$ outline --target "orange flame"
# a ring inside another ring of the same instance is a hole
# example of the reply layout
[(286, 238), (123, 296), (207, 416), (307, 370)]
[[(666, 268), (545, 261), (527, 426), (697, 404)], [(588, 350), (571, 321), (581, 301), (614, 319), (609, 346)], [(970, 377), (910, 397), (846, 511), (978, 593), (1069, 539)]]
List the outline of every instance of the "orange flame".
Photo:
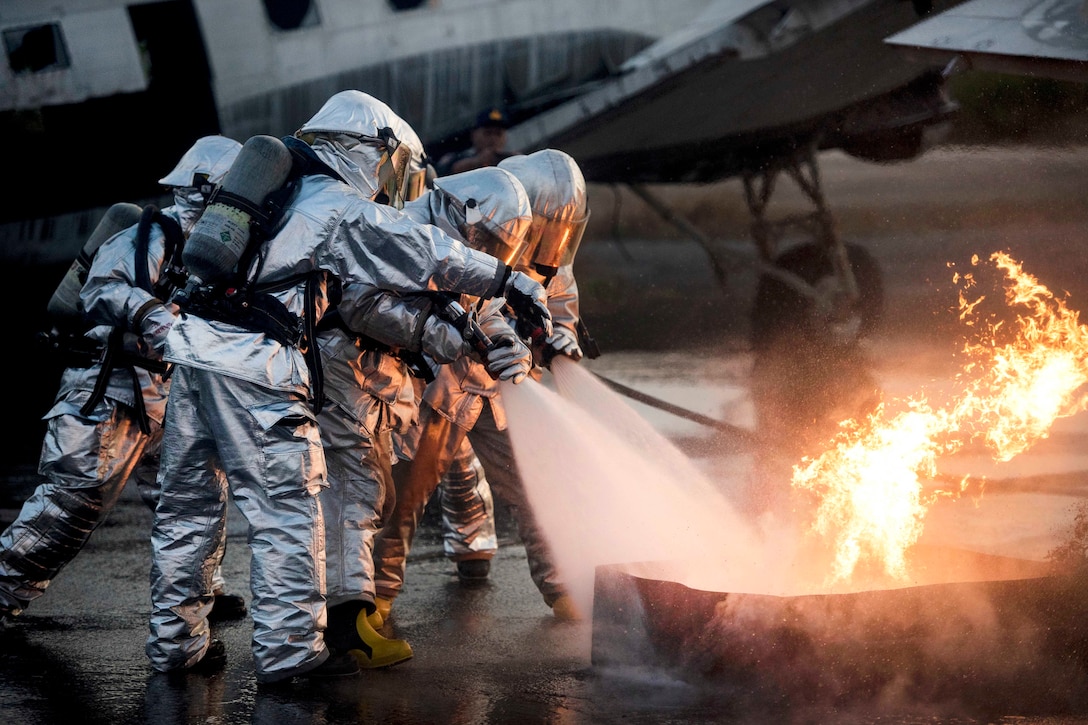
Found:
[[(984, 339), (965, 347), (966, 354), (982, 361), (982, 365), (967, 368), (960, 378), (965, 379), (977, 369), (978, 376), (968, 381), (954, 413), (993, 449), (995, 461), (1007, 461), (1030, 448), (1037, 441), (1048, 436), (1050, 427), (1057, 418), (1070, 416), (1084, 409), (1087, 398), (1078, 392), (1088, 380), (1088, 327), (1078, 324), (1078, 313), (1070, 309), (1008, 255), (998, 252), (990, 258), (1008, 277), (1005, 299), (1010, 308), (1027, 310), (1017, 317), (1012, 340), (1002, 346), (995, 342), (1003, 324), (993, 323)], [(966, 308), (961, 294), (961, 309)]]
[[(1078, 315), (1004, 253), (994, 253), (990, 259), (1007, 277), (1005, 302), (1009, 309), (1022, 310), (1013, 324), (978, 319), (983, 296), (971, 302), (960, 293), (960, 320), (977, 330), (977, 340), (963, 348), (968, 360), (957, 379), (962, 389), (949, 406), (935, 410), (923, 399), (905, 401), (894, 415), (883, 405), (864, 422), (846, 421), (829, 450), (794, 467), (793, 487), (814, 492), (819, 501), (812, 530), (831, 544), (834, 556), (828, 584), (850, 580), (860, 563), (877, 563), (886, 574), (901, 580), (907, 577), (906, 553), (922, 534), (924, 516), (938, 496), (962, 494), (967, 480), (956, 490), (923, 495), (923, 481), (937, 477), (939, 459), (973, 440), (982, 439), (998, 461), (1007, 461), (1047, 436), (1054, 421), (1085, 409), (1088, 397), (1078, 392), (1088, 380), (1088, 327), (1078, 324)], [(969, 289), (976, 284), (971, 274), (955, 277)]]

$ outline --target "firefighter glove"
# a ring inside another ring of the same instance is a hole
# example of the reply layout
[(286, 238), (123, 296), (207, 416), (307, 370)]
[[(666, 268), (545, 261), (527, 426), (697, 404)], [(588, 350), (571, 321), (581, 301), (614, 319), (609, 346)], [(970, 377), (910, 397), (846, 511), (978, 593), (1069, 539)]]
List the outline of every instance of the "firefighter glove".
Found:
[(517, 316), (518, 320), (517, 325), (519, 334), (526, 337), (541, 335), (546, 338), (552, 334), (552, 322), (550, 313), (547, 307), (547, 297), (543, 286), (522, 272), (511, 272), (504, 290), (504, 295), (508, 304)]
[(580, 347), (575, 333), (567, 328), (556, 325), (553, 334), (544, 341), (553, 355), (564, 355), (577, 362), (583, 358), (583, 353)]
[(492, 346), (488, 351), (484, 363), (490, 373), (498, 380), (509, 380), (516, 384), (522, 382), (528, 374), (532, 366), (532, 356), (528, 346), (511, 331), (491, 337)]

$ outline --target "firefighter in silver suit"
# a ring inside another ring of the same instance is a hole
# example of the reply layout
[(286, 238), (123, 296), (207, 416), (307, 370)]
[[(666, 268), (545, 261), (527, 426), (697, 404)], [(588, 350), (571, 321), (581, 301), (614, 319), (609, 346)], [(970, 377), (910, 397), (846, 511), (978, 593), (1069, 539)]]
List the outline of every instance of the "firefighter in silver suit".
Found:
[(221, 472), (249, 526), (254, 657), (258, 683), (282, 682), (299, 675), (340, 676), (358, 672), (358, 662), (346, 652), (331, 652), (323, 637), (326, 622), (324, 525), (318, 494), (327, 485), (326, 463), (314, 410), (323, 400), (316, 346), (309, 332), (338, 301), (340, 313), (350, 312), (335, 292), (363, 283), (400, 294), (432, 290), (513, 299), (520, 312), (551, 328), (544, 289), (532, 279), (373, 199), (381, 194), (393, 200), (405, 192), (402, 149), (387, 128), (359, 130), (359, 120), (385, 104), (357, 90), (336, 93), (294, 137), (285, 138), (298, 171), (293, 190), (269, 228), (269, 235), (237, 269), (225, 271), (227, 285), (210, 280), (179, 299), (183, 312), (168, 334), (165, 358), (175, 365), (166, 416), (159, 476), (160, 498), (152, 534), (152, 609), (147, 653), (156, 671), (212, 671), (225, 660), (222, 642), (211, 638), (207, 620), (211, 572), (227, 494), (216, 472)]
[[(340, 311), (325, 317), (336, 322), (318, 336), (324, 372), (326, 401), (318, 417), (328, 470), (328, 487), (319, 495), (325, 520), (328, 617), (326, 639), (331, 646), (349, 649), (364, 668), (386, 667), (412, 657), (408, 643), (385, 638), (374, 630), (383, 621), (375, 616), (372, 543), (396, 501), (391, 469), (394, 461), (393, 434), (406, 432), (417, 420), (413, 383), (405, 357), (412, 354), (417, 368), (447, 363), (473, 352), (460, 329), (440, 316), (441, 305), (426, 296), (398, 296), (373, 288), (348, 285), (344, 291)], [(520, 184), (509, 172), (493, 169), (437, 180), (434, 188), (404, 206), (404, 214), (421, 224), (433, 224), (456, 239), (493, 237), (498, 243), (483, 251), (511, 250), (498, 259), (516, 259), (531, 223), (531, 208)], [(478, 322), (492, 342), (505, 341), (505, 354), (485, 361), (500, 378), (524, 378), (529, 372), (532, 355), (501, 314)]]
[[(403, 586), (406, 558), (416, 526), (428, 499), (443, 478), (446, 486), (458, 483), (463, 494), (458, 500), (475, 514), (476, 523), (462, 514), (460, 524), (466, 531), (487, 530), (488, 501), (469, 494), (484, 488), (480, 465), (495, 495), (507, 503), (526, 548), (532, 579), (558, 619), (576, 619), (580, 617), (558, 576), (546, 542), (535, 521), (516, 468), (497, 382), (470, 358), (462, 358), (438, 370), (436, 380), (426, 386), (420, 408), (420, 433), (407, 479), (399, 493), (403, 500), (375, 542), (377, 610), (385, 618)], [(518, 269), (545, 282), (554, 331), (535, 333), (541, 364), (560, 353), (578, 361), (583, 356), (578, 341), (578, 295), (572, 264), (588, 218), (587, 192), (583, 174), (570, 156), (550, 148), (527, 155), (509, 157), (497, 166), (519, 179), (528, 195), (534, 217), (527, 247), (518, 260)], [(494, 553), (483, 547), (465, 554), (467, 558), (481, 560)], [(520, 324), (515, 313), (512, 319), (525, 336), (531, 333), (531, 325)]]
[[(119, 232), (97, 249), (87, 272), (83, 310), (92, 327), (82, 338), (89, 344), (77, 354), (86, 356), (82, 363), (74, 362), (64, 370), (53, 407), (46, 413), (47, 428), (39, 463), (39, 473), (46, 478), (25, 503), (17, 519), (0, 536), (0, 612), (12, 617), (40, 596), (60, 570), (76, 556), (116, 502), (135, 468), (153, 458), (160, 439), (168, 386), (161, 354), (162, 341), (174, 317), (162, 300), (171, 294), (174, 284), (166, 272), (173, 262), (166, 247), (181, 243), (202, 210), (209, 188), (223, 177), (242, 144), (219, 135), (200, 138), (160, 183), (174, 191), (175, 204), (162, 210), (146, 209), (146, 248), (137, 259), (139, 224)], [(154, 492), (141, 485), (141, 496), (154, 507)], [(215, 585), (222, 592), (221, 577)]]

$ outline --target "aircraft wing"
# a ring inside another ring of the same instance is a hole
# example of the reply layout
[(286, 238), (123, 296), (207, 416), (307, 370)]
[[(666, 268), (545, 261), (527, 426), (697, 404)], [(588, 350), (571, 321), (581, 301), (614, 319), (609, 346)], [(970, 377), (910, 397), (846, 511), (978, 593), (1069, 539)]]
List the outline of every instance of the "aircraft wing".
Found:
[(964, 59), (970, 68), (998, 72), (1042, 76), (1088, 83), (1088, 0), (971, 0), (888, 37), (887, 43), (903, 48), (913, 57), (930, 62), (950, 60), (955, 57)]
[[(775, 0), (713, 0), (693, 23), (661, 39), (626, 61), (619, 72), (560, 105), (536, 115), (509, 130), (510, 147), (521, 152), (546, 147), (560, 148), (577, 158), (589, 180), (609, 182), (711, 181), (759, 166), (771, 154), (817, 136), (819, 129), (830, 126), (840, 131), (854, 123), (857, 130), (877, 117), (873, 113), (864, 122), (855, 111), (877, 98), (908, 86), (923, 73), (918, 65), (904, 60), (900, 52), (883, 42), (886, 37), (919, 21), (917, 3), (874, 0), (834, 0), (785, 4)], [(937, 5), (952, 6), (953, 0), (938, 0)]]

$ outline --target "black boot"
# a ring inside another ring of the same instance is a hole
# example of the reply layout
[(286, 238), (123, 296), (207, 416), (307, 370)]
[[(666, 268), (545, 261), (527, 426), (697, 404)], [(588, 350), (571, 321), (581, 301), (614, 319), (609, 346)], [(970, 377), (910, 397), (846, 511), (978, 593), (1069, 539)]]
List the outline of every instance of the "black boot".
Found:
[(411, 659), (413, 655), (410, 645), (404, 640), (386, 638), (374, 630), (366, 617), (374, 610), (374, 606), (360, 601), (353, 601), (328, 608), (328, 624), (325, 634), (326, 643), (333, 652), (348, 652), (355, 658), (361, 668), (374, 669), (392, 666)]
[(353, 676), (360, 673), (360, 667), (354, 656), (346, 651), (337, 651), (330, 648), (330, 656), (320, 665), (301, 676), (310, 679), (328, 679)]
[(486, 559), (470, 559), (457, 562), (456, 566), (459, 579), (462, 583), (470, 586), (482, 584), (487, 581), (490, 569), (490, 560)]
[(219, 622), (239, 620), (247, 616), (247, 610), (245, 601), (241, 595), (222, 593), (214, 593), (213, 606), (208, 616), (209, 622)]
[(212, 638), (203, 657), (193, 665), (169, 671), (168, 674), (173, 678), (181, 678), (191, 674), (207, 676), (213, 675), (223, 670), (227, 660), (226, 646), (221, 640)]

